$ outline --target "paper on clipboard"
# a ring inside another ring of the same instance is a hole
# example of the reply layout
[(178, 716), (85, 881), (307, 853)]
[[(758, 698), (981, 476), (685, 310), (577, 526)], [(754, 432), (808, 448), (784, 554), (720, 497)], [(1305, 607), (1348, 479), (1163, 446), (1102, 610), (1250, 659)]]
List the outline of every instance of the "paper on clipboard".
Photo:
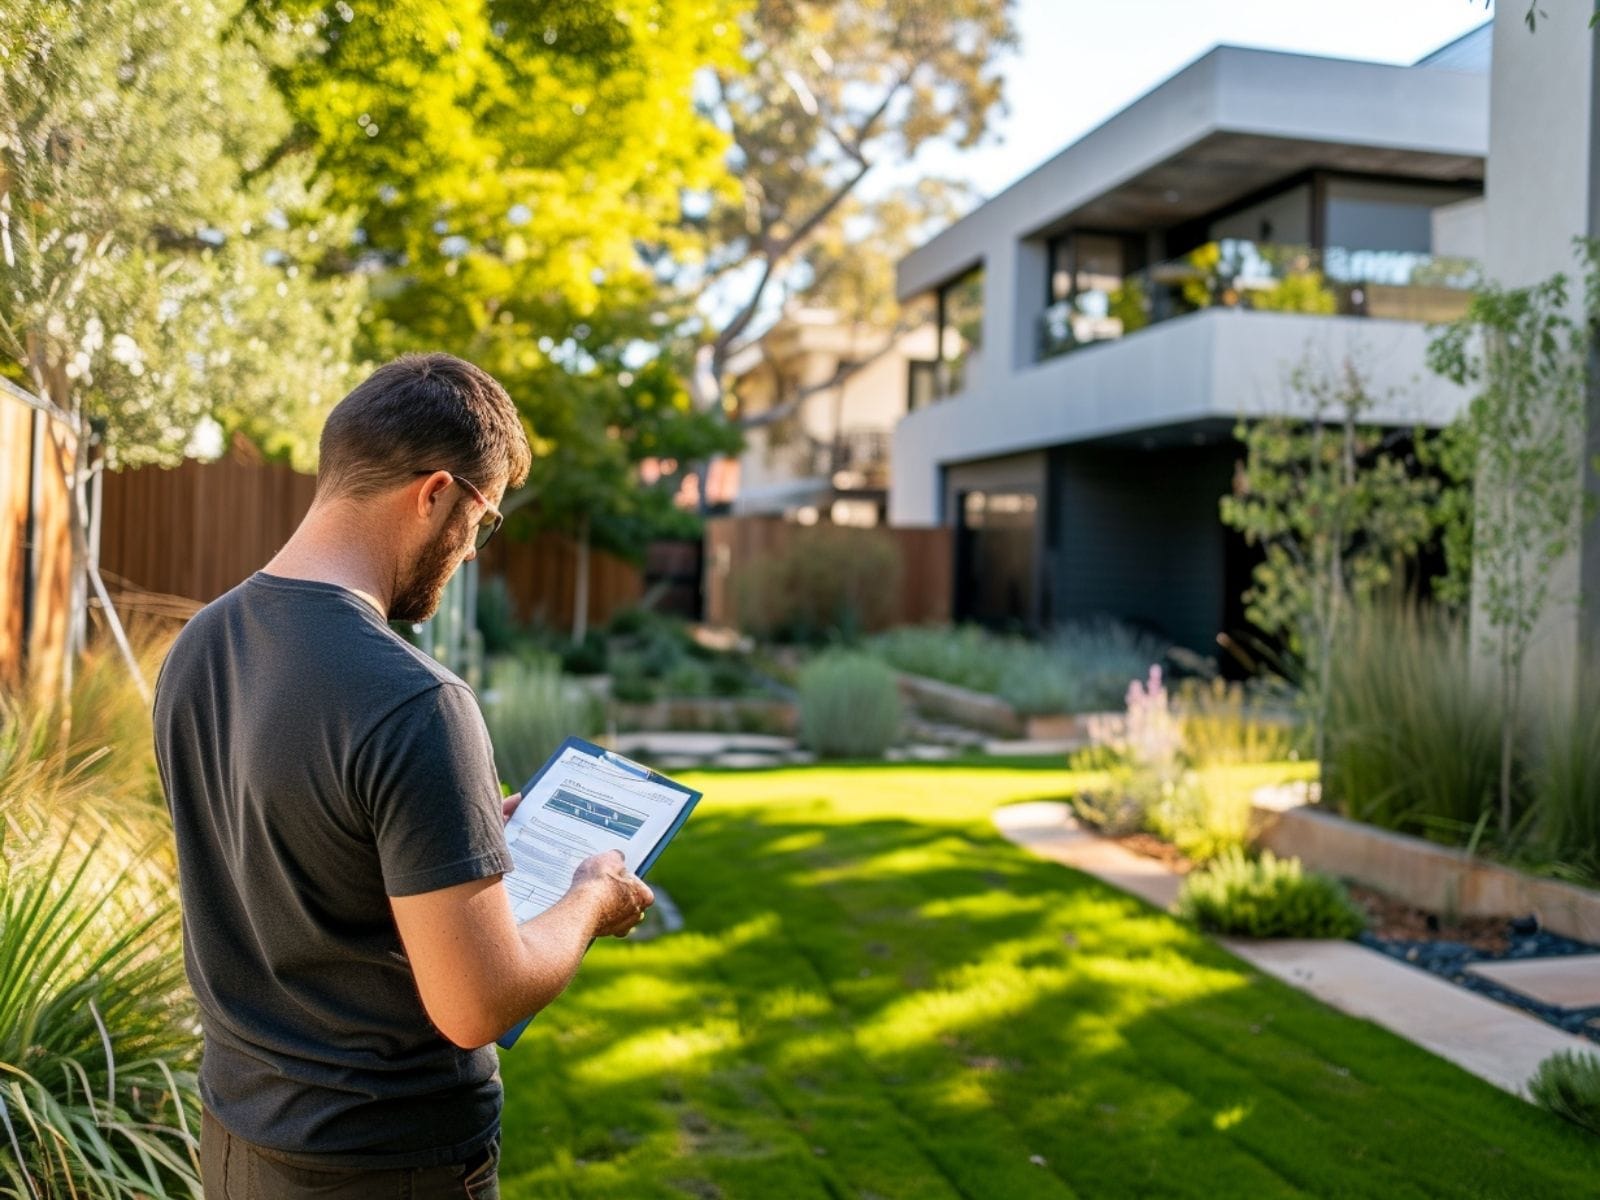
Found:
[(622, 851), (628, 869), (642, 875), (699, 798), (699, 794), (580, 739), (570, 739), (525, 789), (523, 798), (505, 831), (514, 869), (504, 879), (518, 923), (533, 918), (553, 906), (570, 887), (576, 868), (587, 856), (613, 849)]

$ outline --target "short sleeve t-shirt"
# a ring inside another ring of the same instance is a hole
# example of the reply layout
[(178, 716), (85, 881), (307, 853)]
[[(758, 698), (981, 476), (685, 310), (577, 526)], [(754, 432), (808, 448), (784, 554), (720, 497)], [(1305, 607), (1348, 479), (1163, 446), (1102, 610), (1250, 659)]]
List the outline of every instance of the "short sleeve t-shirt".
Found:
[(257, 574), (201, 611), (182, 631), (163, 666), (155, 701), (155, 748), (177, 840), (186, 970), (202, 1013), (201, 1098), (225, 1127), (246, 1141), (333, 1167), (380, 1168), (447, 1164), (466, 1160), (497, 1132), (502, 1093), (494, 1047), (461, 1051), (435, 1030), (424, 1010), (392, 916), (388, 897), (418, 894), (510, 871), (492, 750), (473, 695), (459, 679), (394, 633), (366, 600), (336, 585)]

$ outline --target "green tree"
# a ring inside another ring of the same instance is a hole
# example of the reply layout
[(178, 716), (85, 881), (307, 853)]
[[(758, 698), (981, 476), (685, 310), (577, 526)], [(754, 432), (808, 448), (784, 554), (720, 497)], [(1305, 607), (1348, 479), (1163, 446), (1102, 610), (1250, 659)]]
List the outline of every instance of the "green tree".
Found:
[[(85, 533), (91, 475), (102, 466), (175, 461), (207, 420), (262, 437), (276, 452), (302, 458), (322, 412), (346, 386), (355, 313), (365, 289), (358, 278), (327, 278), (316, 269), (326, 250), (346, 237), (302, 175), (269, 157), (287, 124), (258, 48), (226, 35), (239, 11), (239, 0), (0, 0), (0, 349), (42, 401), (77, 435), (59, 465), (71, 492), (74, 630), (81, 629), (89, 586), (96, 590), (120, 641), (121, 631), (88, 551)], [(70, 639), (63, 685), (70, 687), (76, 638)]]
[(1290, 374), (1288, 410), (1299, 415), (1243, 423), (1236, 432), (1247, 451), (1231, 495), (1221, 498), (1221, 519), (1265, 551), (1246, 596), (1248, 617), (1267, 635), (1282, 637), (1302, 665), (1318, 764), (1326, 762), (1326, 719), (1333, 654), (1347, 621), (1379, 590), (1391, 583), (1399, 565), (1416, 554), (1433, 532), (1432, 505), (1441, 485), (1436, 477), (1415, 471), (1382, 431), (1362, 424), (1374, 401), (1359, 370), (1348, 361), (1336, 375), (1303, 362)]
[(1493, 663), (1501, 704), (1500, 822), (1502, 834), (1510, 834), (1514, 819), (1513, 770), (1520, 733), (1524, 667), (1535, 630), (1552, 601), (1576, 599), (1552, 595), (1552, 573), (1576, 546), (1586, 508), (1582, 449), (1594, 332), (1600, 319), (1600, 242), (1579, 240), (1584, 265), (1583, 294), (1575, 316), (1568, 278), (1562, 273), (1529, 288), (1479, 287), (1466, 315), (1437, 334), (1427, 350), (1430, 368), (1460, 386), (1478, 389), (1461, 418), (1447, 431), (1442, 462), (1457, 479), (1475, 479), (1476, 493), (1470, 505), (1457, 505), (1446, 545), (1453, 597), (1475, 595), (1483, 630), (1480, 646)]
[(744, 64), (717, 68), (708, 110), (731, 137), (728, 163), (743, 187), (705, 196), (704, 213), (693, 225), (710, 239), (708, 258), (677, 275), (681, 286), (700, 297), (705, 328), (690, 388), (701, 411), (724, 410), (730, 358), (787, 296), (838, 274), (848, 257), (840, 248), (866, 245), (868, 230), (917, 225), (902, 209), (916, 203), (925, 220), (937, 219), (949, 204), (949, 193), (934, 182), (868, 203), (861, 188), (872, 171), (910, 162), (923, 146), (940, 140), (967, 148), (980, 141), (1002, 100), (996, 61), (1015, 41), (1011, 0), (757, 0), (740, 25)]
[(656, 263), (696, 255), (702, 238), (682, 221), (682, 197), (731, 191), (723, 163), (728, 137), (693, 104), (696, 74), (707, 66), (737, 71), (737, 0), (623, 0), (602, 6), (567, 0), (536, 5), (486, 0), (399, 0), (392, 4), (254, 0), (258, 36), (305, 31), (307, 50), (283, 61), (277, 77), (295, 120), (274, 153), (281, 159), (309, 158), (333, 201), (355, 214), (360, 240), (347, 251), (346, 270), (372, 272), (375, 294), (361, 346), (375, 358), (418, 348), (445, 349), (472, 360), (501, 379), (525, 415), (537, 457), (528, 485), (506, 508), (527, 510), (519, 523), (553, 528), (624, 554), (637, 554), (651, 533), (671, 526), (670, 482), (645, 485), (637, 468), (642, 458), (671, 457), (675, 445), (704, 441), (704, 419), (661, 396), (659, 362), (679, 370), (681, 312), (657, 275)]

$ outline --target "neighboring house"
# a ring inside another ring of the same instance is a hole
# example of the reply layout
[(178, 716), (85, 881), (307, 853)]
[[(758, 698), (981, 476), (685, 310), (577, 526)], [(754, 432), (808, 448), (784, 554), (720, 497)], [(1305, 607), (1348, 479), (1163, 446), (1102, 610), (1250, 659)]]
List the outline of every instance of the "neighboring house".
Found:
[(822, 520), (844, 525), (875, 526), (884, 522), (889, 482), (889, 442), (896, 423), (907, 411), (906, 379), (910, 360), (934, 357), (935, 331), (931, 326), (902, 332), (845, 320), (829, 309), (798, 308), (785, 314), (757, 341), (745, 347), (731, 362), (739, 414), (746, 427), (746, 446), (739, 463), (738, 489), (731, 508), (736, 515), (775, 515), (810, 523)]
[(1284, 411), (1288, 371), (1304, 360), (1332, 371), (1353, 360), (1381, 399), (1369, 418), (1390, 427), (1440, 426), (1458, 411), (1465, 397), (1425, 370), (1426, 323), (1460, 314), (1483, 237), (1481, 192), (1488, 138), (1488, 27), (1407, 68), (1220, 46), (1202, 57), (905, 258), (897, 276), (901, 303), (933, 296), (944, 354), (908, 366), (911, 411), (894, 431), (890, 521), (903, 525), (945, 524), (957, 530), (957, 617), (1033, 627), (1107, 614), (1147, 627), (1197, 651), (1214, 652), (1216, 636), (1245, 628), (1241, 601), (1256, 555), (1219, 522), (1218, 500), (1229, 488), (1241, 451), (1233, 432), (1238, 419)]

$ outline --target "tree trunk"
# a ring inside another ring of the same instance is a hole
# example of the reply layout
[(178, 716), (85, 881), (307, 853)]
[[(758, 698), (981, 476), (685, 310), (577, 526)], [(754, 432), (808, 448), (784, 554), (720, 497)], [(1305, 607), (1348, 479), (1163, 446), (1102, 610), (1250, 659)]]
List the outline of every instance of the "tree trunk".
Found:
[(590, 586), (590, 521), (585, 517), (581, 522), (576, 544), (576, 564), (574, 588), (574, 608), (572, 628), (572, 639), (574, 644), (580, 644), (586, 639)]

